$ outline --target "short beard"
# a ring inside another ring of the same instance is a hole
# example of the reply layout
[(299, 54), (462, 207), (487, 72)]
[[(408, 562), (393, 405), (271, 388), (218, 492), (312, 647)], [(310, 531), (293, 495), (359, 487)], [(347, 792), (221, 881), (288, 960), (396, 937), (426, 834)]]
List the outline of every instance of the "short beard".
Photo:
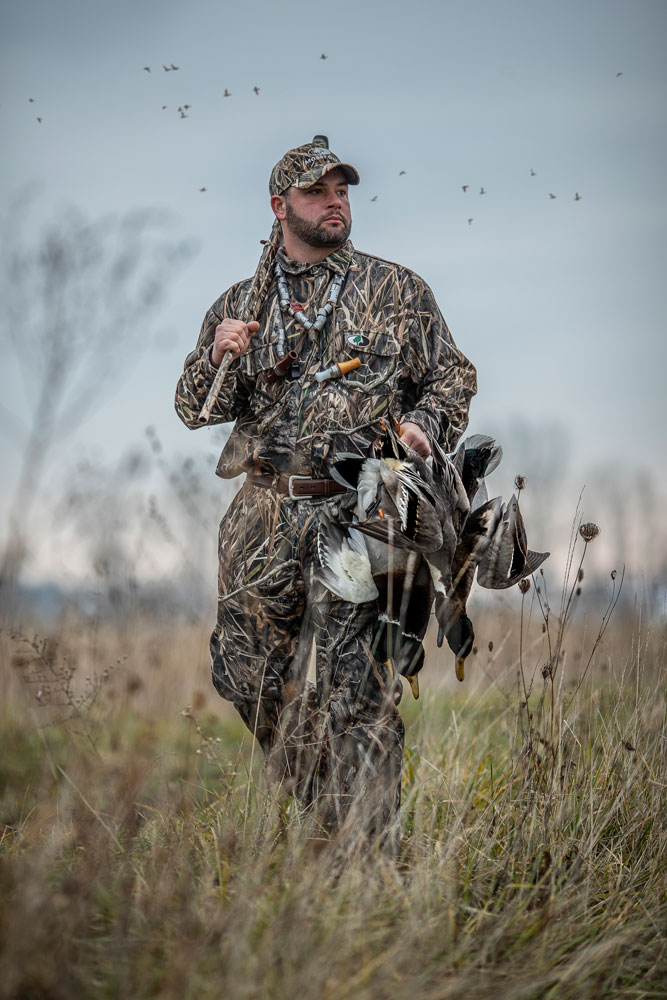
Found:
[(311, 247), (318, 248), (336, 247), (342, 245), (349, 237), (351, 230), (351, 223), (344, 221), (342, 230), (334, 230), (326, 229), (322, 226), (308, 222), (301, 218), (291, 207), (287, 199), (285, 203), (286, 222), (291, 232), (304, 243)]

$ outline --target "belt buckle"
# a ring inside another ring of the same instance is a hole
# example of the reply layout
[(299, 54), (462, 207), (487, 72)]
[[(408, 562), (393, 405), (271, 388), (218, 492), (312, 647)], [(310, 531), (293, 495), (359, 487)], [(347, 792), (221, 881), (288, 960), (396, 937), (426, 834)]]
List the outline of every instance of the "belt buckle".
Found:
[[(298, 479), (303, 480), (309, 480), (311, 477), (303, 475), (290, 475), (288, 478), (288, 495), (290, 499), (294, 500), (303, 499), (303, 496), (296, 496), (293, 492), (293, 481)], [(311, 497), (314, 494), (310, 494)]]

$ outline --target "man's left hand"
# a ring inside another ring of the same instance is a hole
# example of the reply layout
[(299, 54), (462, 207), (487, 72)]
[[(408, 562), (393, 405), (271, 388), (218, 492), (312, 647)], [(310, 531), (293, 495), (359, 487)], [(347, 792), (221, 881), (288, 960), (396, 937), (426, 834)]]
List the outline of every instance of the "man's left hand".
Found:
[(417, 424), (410, 422), (401, 423), (401, 440), (423, 458), (425, 459), (429, 457), (431, 453), (431, 448), (428, 440), (423, 430)]

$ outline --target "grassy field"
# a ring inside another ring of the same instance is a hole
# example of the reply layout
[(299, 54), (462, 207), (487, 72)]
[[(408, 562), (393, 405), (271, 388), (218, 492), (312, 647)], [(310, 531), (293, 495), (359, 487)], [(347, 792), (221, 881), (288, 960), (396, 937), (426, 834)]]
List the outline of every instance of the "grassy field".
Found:
[(665, 628), (644, 625), (637, 614), (619, 613), (596, 645), (599, 621), (581, 611), (561, 643), (529, 602), (515, 592), (510, 611), (477, 613), (478, 646), (462, 686), (455, 683), (450, 656), (431, 654), (418, 703), (405, 688), (402, 709), (407, 725), (403, 783), (403, 847), (397, 864), (371, 857), (332, 871), (329, 852), (311, 839), (295, 805), (276, 800), (240, 722), (209, 686), (205, 627), (130, 620), (117, 627), (70, 621), (37, 638), (27, 629), (1, 633), (4, 701), (0, 739), (0, 996), (24, 1000), (78, 998), (343, 998), (552, 997), (664, 997), (667, 978)]

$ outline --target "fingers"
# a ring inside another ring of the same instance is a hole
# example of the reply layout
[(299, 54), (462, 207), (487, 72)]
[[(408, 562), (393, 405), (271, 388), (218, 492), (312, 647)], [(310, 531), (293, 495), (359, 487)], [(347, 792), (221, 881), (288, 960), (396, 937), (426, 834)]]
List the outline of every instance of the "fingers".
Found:
[(404, 443), (424, 459), (428, 458), (431, 453), (431, 448), (428, 440), (422, 429), (418, 425), (408, 422), (401, 424), (401, 440)]
[(218, 367), (226, 351), (231, 351), (234, 359), (247, 350), (251, 337), (259, 328), (259, 323), (255, 321), (245, 323), (239, 320), (225, 318), (216, 328), (214, 341), (211, 352), (211, 362)]

